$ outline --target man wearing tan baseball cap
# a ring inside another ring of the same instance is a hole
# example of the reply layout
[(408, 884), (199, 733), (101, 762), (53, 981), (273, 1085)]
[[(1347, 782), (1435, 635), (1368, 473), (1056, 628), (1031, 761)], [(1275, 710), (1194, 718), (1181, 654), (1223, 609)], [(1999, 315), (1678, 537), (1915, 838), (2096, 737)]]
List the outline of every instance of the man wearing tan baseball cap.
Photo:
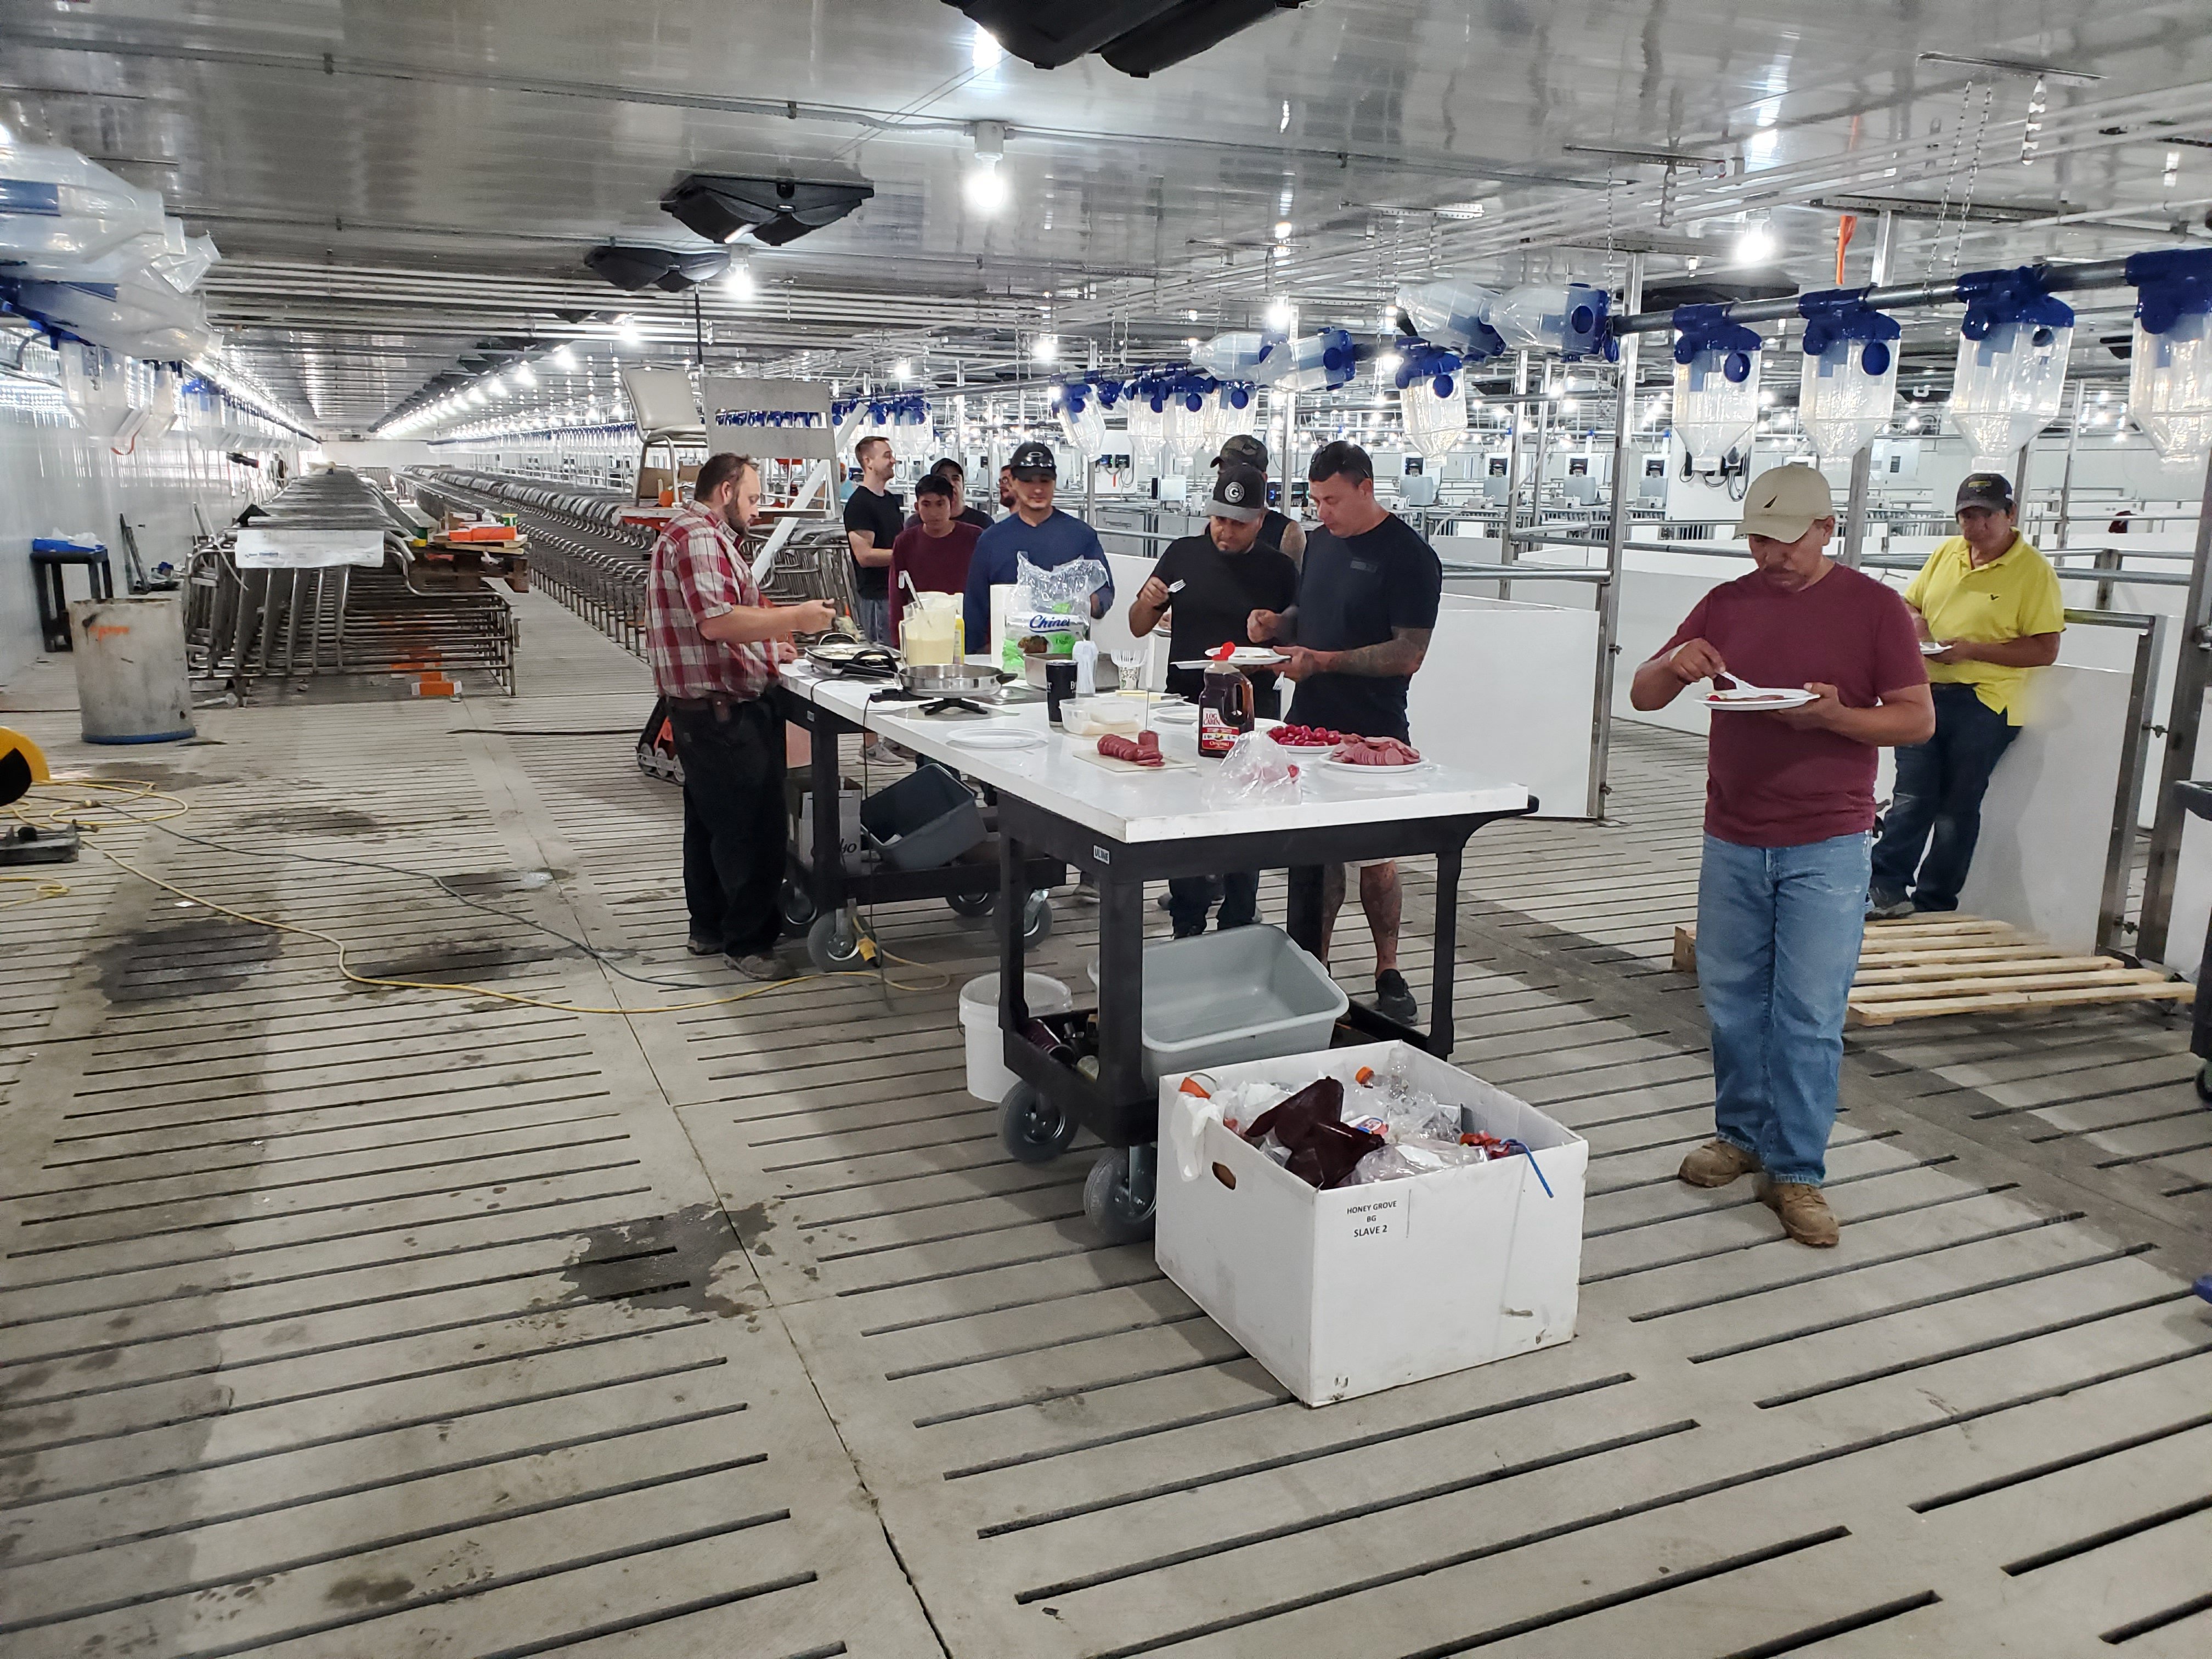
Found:
[(1826, 555), (1836, 526), (1830, 486), (1814, 468), (1787, 465), (1751, 480), (1738, 529), (1759, 568), (1705, 594), (1662, 650), (1635, 672), (1630, 701), (1639, 710), (1662, 708), (1696, 681), (1712, 680), (1707, 807), (1698, 915), (1698, 970), (1713, 1039), (1717, 1138), (1684, 1159), (1680, 1177), (1698, 1187), (1720, 1187), (1750, 1171), (1765, 1171), (1759, 1194), (1793, 1238), (1815, 1247), (1836, 1243), (1838, 1226), (1822, 1194), (1826, 1147), (1835, 1115), (1846, 1001), (1863, 934), (1877, 749), (1926, 741), (1936, 720), (1913, 619), (1896, 592)]

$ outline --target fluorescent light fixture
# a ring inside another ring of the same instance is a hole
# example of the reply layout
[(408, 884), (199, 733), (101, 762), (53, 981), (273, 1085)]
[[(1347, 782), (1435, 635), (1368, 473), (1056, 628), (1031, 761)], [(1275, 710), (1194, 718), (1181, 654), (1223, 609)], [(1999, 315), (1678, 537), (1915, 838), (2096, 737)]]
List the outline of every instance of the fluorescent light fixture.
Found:
[(1269, 328), (1285, 331), (1295, 325), (1296, 311), (1287, 295), (1279, 295), (1271, 303), (1265, 314), (1265, 320)]
[(990, 32), (979, 25), (975, 27), (971, 47), (971, 65), (976, 72), (987, 72), (997, 68), (1004, 55), (1003, 46)]
[(579, 366), (578, 360), (573, 348), (564, 343), (552, 352), (547, 361), (553, 366), (565, 373), (574, 373)]
[(486, 403), (487, 399), (484, 391), (480, 387), (470, 387), (465, 395), (465, 401), (471, 405), (481, 405)]
[(495, 374), (489, 379), (487, 388), (491, 396), (502, 398), (507, 395), (507, 389), (503, 375)]
[(902, 358), (896, 362), (893, 368), (894, 377), (902, 381), (911, 379), (914, 367), (910, 359)]
[(614, 330), (617, 337), (626, 343), (635, 343), (642, 338), (642, 331), (634, 314), (624, 313), (615, 319)]
[(724, 284), (726, 295), (738, 303), (750, 302), (757, 295), (757, 284), (749, 261), (733, 260), (729, 268)]
[(1050, 364), (1056, 362), (1059, 356), (1060, 344), (1058, 337), (1055, 334), (1041, 334), (1034, 340), (1031, 349), (1032, 359), (1041, 364)]
[(534, 387), (538, 381), (538, 376), (526, 361), (516, 364), (514, 373), (519, 386), (525, 389)]

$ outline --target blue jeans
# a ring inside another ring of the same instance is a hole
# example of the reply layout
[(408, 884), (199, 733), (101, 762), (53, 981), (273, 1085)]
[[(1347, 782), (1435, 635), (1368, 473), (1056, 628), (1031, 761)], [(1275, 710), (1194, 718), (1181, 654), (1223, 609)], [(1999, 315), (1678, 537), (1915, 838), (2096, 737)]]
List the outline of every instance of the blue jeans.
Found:
[(1897, 750), (1894, 793), (1871, 860), (1872, 887), (1887, 898), (1910, 896), (1917, 909), (1934, 912), (1955, 911), (1978, 841), (1982, 799), (1994, 769), (2018, 732), (2003, 713), (1990, 708), (1965, 684), (1939, 684), (1932, 687), (1937, 728), (1929, 742)]
[(890, 599), (855, 597), (856, 620), (865, 638), (877, 644), (896, 645), (896, 641), (891, 638)]
[(1834, 1120), (1847, 998), (1862, 946), (1869, 857), (1868, 836), (1855, 834), (1795, 847), (1761, 849), (1705, 836), (1698, 913), (1697, 962), (1701, 990), (1710, 1020), (1715, 1073), (1717, 1132), (1721, 1139), (1756, 1155), (1773, 1181), (1818, 1184), (1825, 1178), (1825, 1150)]

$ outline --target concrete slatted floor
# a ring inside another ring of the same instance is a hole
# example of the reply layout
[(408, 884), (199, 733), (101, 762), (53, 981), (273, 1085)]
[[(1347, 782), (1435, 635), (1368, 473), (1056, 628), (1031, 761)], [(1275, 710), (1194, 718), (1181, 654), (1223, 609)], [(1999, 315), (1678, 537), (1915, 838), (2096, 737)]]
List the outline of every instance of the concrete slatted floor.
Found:
[[(1695, 890), (1697, 754), (1669, 735), (1628, 730), (1618, 747), (1614, 823), (1500, 825), (1471, 847), (1457, 1001), (1461, 1063), (1541, 1103), (1593, 1143), (1582, 1335), (1563, 1348), (1314, 1413), (1297, 1404), (1163, 1278), (1146, 1249), (1101, 1247), (1079, 1217), (1085, 1150), (1039, 1170), (1003, 1158), (991, 1109), (964, 1094), (953, 988), (987, 964), (991, 935), (927, 904), (877, 916), (899, 988), (842, 977), (713, 1007), (620, 1018), (338, 982), (330, 946), (191, 907), (92, 855), (64, 872), (69, 895), (0, 911), (9, 1044), (0, 1054), (0, 1646), (15, 1654), (967, 1656), (1581, 1654), (2202, 1653), (2212, 1641), (2212, 1324), (2185, 1280), (2212, 1263), (2212, 1117), (2196, 1109), (2183, 1032), (2146, 1014), (1928, 1027), (1853, 1046), (1832, 1167), (1844, 1246), (1817, 1255), (1787, 1243), (1745, 1189), (1694, 1193), (1670, 1173), (1709, 1125), (1710, 1076), (1693, 986), (1665, 970), (1666, 939)], [(344, 939), (356, 969), (599, 1006), (693, 1000), (644, 980), (737, 988), (682, 955), (674, 793), (631, 765), (641, 672), (560, 610), (526, 601), (522, 696), (447, 706), (363, 702), (211, 713), (206, 744), (125, 758), (74, 744), (67, 717), (18, 715), (68, 763), (177, 786), (193, 810), (169, 825), (101, 831), (102, 845), (202, 897)], [(1061, 903), (1044, 967), (1079, 985), (1091, 913)], [(66, 678), (46, 669), (16, 696), (58, 708)], [(1425, 930), (1431, 889), (1412, 869), (1408, 931)], [(1356, 993), (1371, 963), (1348, 937), (1338, 968)]]

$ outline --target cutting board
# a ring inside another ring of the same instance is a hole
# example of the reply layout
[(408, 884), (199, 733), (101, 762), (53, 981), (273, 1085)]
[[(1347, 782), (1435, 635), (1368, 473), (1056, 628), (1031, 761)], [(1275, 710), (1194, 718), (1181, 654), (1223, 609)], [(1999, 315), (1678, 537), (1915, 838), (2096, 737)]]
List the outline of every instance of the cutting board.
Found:
[(1126, 774), (1154, 775), (1181, 769), (1194, 769), (1195, 760), (1170, 755), (1164, 757), (1164, 764), (1157, 768), (1142, 766), (1133, 763), (1104, 757), (1097, 752), (1095, 747), (1096, 739), (1073, 739), (1070, 751), (1076, 758), (1105, 770)]

